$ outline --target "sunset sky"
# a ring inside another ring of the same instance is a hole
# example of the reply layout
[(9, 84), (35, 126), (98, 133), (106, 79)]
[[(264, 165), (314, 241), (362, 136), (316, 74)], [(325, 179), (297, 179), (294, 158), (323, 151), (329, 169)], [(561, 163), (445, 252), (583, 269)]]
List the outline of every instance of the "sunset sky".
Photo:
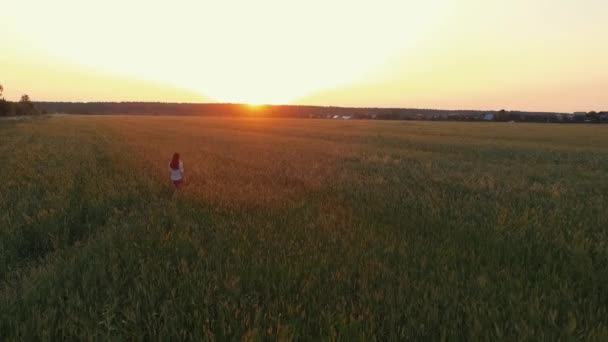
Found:
[(67, 101), (133, 101), (287, 103), (353, 106), (560, 111), (608, 110), (608, 0), (313, 0), (301, 1), (279, 0), (175, 0), (171, 1), (135, 0), (18, 0), (5, 0), (0, 7), (0, 84), (4, 84), (6, 97), (13, 100), (27, 92), (34, 100)]

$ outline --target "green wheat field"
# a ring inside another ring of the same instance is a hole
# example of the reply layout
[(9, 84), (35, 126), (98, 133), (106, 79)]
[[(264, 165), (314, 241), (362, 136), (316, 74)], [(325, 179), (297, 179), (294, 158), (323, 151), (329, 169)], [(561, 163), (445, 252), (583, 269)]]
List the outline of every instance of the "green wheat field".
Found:
[[(240, 119), (155, 116), (60, 116), (18, 121), (0, 121), (0, 341), (72, 340), (161, 341), (209, 340), (329, 340), (333, 341), (456, 340), (608, 340), (608, 125), (577, 125), (352, 121), (245, 118)], [(182, 154), (186, 176), (186, 186), (175, 193), (170, 184), (167, 167), (173, 151)]]

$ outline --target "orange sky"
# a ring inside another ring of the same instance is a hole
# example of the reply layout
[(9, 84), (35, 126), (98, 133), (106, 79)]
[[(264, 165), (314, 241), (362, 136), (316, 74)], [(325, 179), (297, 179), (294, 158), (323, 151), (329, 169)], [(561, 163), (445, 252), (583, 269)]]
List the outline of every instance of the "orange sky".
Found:
[(401, 0), (317, 0), (301, 1), (279, 0), (224, 0), (129, 1), (21, 0), (4, 3), (0, 15), (3, 32), (0, 38), (0, 81), (5, 87), (5, 97), (14, 100), (26, 92), (35, 100), (102, 101), (135, 101), (288, 103), (353, 106), (574, 111), (608, 110), (608, 56), (608, 1), (600, 0), (431, 0), (423, 1)]

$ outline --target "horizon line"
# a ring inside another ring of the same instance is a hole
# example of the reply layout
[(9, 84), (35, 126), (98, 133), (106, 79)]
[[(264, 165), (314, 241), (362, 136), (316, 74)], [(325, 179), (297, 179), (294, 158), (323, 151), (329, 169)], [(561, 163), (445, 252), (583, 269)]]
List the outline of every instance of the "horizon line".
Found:
[(502, 108), (500, 109), (450, 109), (428, 108), (410, 107), (386, 106), (359, 106), (337, 105), (300, 104), (273, 104), (267, 103), (257, 104), (233, 102), (174, 102), (152, 101), (56, 101), (36, 100), (32, 103), (63, 103), (86, 104), (104, 103), (113, 104), (143, 103), (158, 104), (196, 105), (234, 105), (254, 107), (309, 107), (330, 108), (353, 109), (388, 109), (411, 110), (421, 110), (442, 111), (455, 112), (460, 111), (491, 112), (498, 112), (502, 111), (509, 112), (536, 113), (553, 113), (566, 114), (579, 113), (604, 112), (604, 110), (578, 111), (545, 111), (531, 110), (509, 109)]

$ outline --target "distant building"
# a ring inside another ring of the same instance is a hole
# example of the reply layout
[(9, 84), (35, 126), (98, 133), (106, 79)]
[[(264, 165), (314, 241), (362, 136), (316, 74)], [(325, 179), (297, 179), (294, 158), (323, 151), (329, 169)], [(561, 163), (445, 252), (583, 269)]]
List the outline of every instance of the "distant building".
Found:
[(495, 115), (491, 113), (490, 113), (483, 115), (483, 120), (486, 121), (493, 121)]

